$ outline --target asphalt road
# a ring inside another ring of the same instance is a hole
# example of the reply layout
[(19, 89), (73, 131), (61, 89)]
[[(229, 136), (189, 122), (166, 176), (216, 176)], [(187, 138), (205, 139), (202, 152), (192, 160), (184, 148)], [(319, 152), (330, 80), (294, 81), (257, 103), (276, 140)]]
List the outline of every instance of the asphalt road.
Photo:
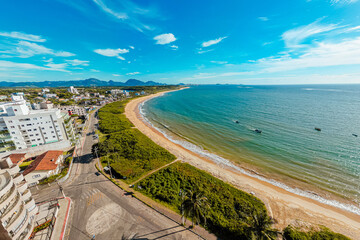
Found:
[[(96, 119), (91, 116), (88, 132), (81, 152), (79, 153), (80, 157), (74, 159), (73, 167), (69, 179), (62, 185), (64, 189), (65, 194), (72, 199), (72, 206), (67, 227), (65, 234), (65, 239), (75, 240), (90, 239), (95, 235), (95, 239), (107, 240), (116, 239), (127, 239), (136, 235), (134, 239), (142, 240), (149, 239), (200, 239), (196, 235), (167, 218), (161, 215), (136, 199), (127, 194), (112, 183), (102, 175), (97, 175), (97, 173), (91, 151), (91, 147), (95, 142), (91, 133), (95, 130)], [(35, 192), (34, 198), (39, 201), (62, 196), (56, 183), (48, 186), (40, 191)]]

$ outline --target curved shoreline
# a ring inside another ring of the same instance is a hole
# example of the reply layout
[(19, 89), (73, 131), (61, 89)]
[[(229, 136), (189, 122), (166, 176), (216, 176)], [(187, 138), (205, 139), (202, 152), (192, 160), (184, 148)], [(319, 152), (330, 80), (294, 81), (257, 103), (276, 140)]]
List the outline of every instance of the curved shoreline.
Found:
[(132, 100), (125, 106), (125, 115), (137, 128), (156, 143), (168, 150), (180, 159), (198, 168), (206, 171), (218, 178), (233, 185), (238, 188), (247, 192), (252, 192), (265, 203), (270, 213), (278, 221), (277, 227), (282, 228), (289, 224), (294, 224), (298, 221), (324, 225), (335, 231), (356, 239), (360, 236), (360, 216), (350, 212), (317, 201), (285, 190), (283, 188), (274, 185), (265, 179), (260, 179), (254, 176), (248, 175), (231, 168), (232, 166), (224, 168), (212, 161), (200, 155), (189, 150), (165, 137), (163, 134), (145, 122), (139, 111), (139, 105), (150, 99), (162, 95), (166, 92), (163, 92)]

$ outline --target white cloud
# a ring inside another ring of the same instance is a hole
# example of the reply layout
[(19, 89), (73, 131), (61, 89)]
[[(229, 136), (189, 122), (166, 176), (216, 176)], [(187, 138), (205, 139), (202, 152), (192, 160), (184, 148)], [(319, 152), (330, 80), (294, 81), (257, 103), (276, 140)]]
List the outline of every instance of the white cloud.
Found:
[(264, 21), (269, 21), (269, 18), (267, 17), (258, 17), (259, 20)]
[(153, 39), (156, 40), (156, 44), (165, 45), (163, 44), (168, 44), (177, 40), (173, 34), (171, 33), (165, 33), (167, 34), (162, 34), (154, 37)]
[(357, 2), (359, 0), (331, 0), (331, 2), (330, 0), (331, 4), (349, 4)]
[(83, 60), (74, 59), (72, 60), (65, 60), (67, 63), (73, 66), (89, 66), (89, 61)]
[(0, 32), (0, 36), (17, 39), (30, 41), (35, 42), (44, 42), (47, 40), (38, 35), (28, 34), (20, 32), (16, 32), (14, 31), (12, 32)]
[(170, 47), (174, 50), (178, 50), (179, 47), (176, 45), (171, 45)]
[(130, 72), (132, 73), (128, 73), (125, 75), (131, 75), (129, 76), (136, 75), (140, 74), (140, 72)]
[(24, 41), (20, 41), (14, 45), (16, 45), (16, 47), (12, 46), (11, 45), (9, 50), (0, 51), (0, 53), (3, 53), (8, 54), (8, 57), (17, 57), (26, 58), (31, 57), (35, 55), (51, 55), (61, 57), (66, 57), (75, 56), (75, 54), (69, 52), (61, 51), (56, 51), (52, 49), (46, 47), (33, 42)]
[(51, 69), (61, 71), (66, 71), (67, 63), (63, 63), (57, 64), (53, 63), (49, 63), (44, 66), (46, 66), (50, 68)]
[(308, 25), (298, 27), (287, 31), (282, 34), (282, 38), (285, 42), (285, 46), (292, 48), (301, 46), (300, 44), (306, 39), (310, 37), (311, 36), (322, 33), (331, 31), (337, 28), (340, 28), (335, 24), (320, 24), (318, 20)]
[(21, 63), (8, 61), (0, 60), (0, 69), (9, 71), (14, 70), (42, 70), (59, 71), (63, 71), (65, 70), (58, 67), (60, 66), (49, 65), (48, 67), (44, 67), (32, 64), (26, 63)]
[(111, 74), (116, 77), (121, 76), (120, 74)]
[(104, 1), (98, 0), (93, 0), (93, 2), (97, 4), (102, 10), (118, 19), (127, 19), (128, 17), (126, 13), (121, 12), (117, 12), (111, 9), (102, 2)]
[(270, 57), (261, 59), (255, 62), (266, 72), (277, 72), (294, 70), (306, 68), (317, 67), (327, 67), (349, 65), (360, 65), (360, 37), (352, 39), (347, 39), (337, 43), (325, 42), (321, 42), (316, 44), (316, 45), (305, 50), (297, 56), (292, 56), (288, 53), (289, 54), (283, 54), (277, 57)]
[(135, 49), (135, 47), (133, 46), (129, 46), (130, 49)]
[(89, 70), (92, 72), (100, 72), (100, 70), (92, 69)]
[(203, 48), (204, 47), (207, 47), (220, 43), (222, 40), (227, 38), (227, 36), (223, 37), (222, 37), (212, 40), (206, 41), (201, 44)]
[(121, 56), (120, 55), (120, 54), (124, 54), (129, 52), (129, 50), (127, 49), (123, 49), (117, 48), (119, 49), (96, 49), (93, 51), (101, 55), (109, 57), (117, 57), (118, 59), (125, 60), (125, 58)]
[(201, 54), (209, 52), (214, 51), (214, 49), (202, 50), (204, 49), (200, 48), (198, 50), (198, 54)]

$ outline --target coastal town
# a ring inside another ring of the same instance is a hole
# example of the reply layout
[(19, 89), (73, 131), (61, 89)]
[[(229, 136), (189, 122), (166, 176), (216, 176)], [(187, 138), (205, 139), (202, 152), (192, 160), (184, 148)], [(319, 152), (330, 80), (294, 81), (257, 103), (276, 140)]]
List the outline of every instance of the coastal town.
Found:
[[(57, 220), (60, 207), (65, 209), (70, 207), (70, 203), (59, 204), (58, 195), (52, 196), (47, 189), (43, 189), (39, 194), (46, 197), (40, 201), (32, 193), (37, 191), (41, 186), (58, 186), (69, 177), (71, 168), (75, 158), (79, 158), (79, 154), (89, 131), (91, 118), (100, 106), (113, 102), (146, 94), (144, 90), (140, 91), (113, 89), (104, 90), (77, 88), (71, 86), (66, 89), (22, 89), (21, 93), (18, 89), (1, 90), (8, 93), (0, 96), (0, 136), (1, 140), (0, 147), (0, 185), (1, 190), (0, 197), (0, 223), (0, 239), (59, 239), (53, 237), (53, 231), (60, 233), (69, 216), (64, 214)], [(39, 236), (38, 231), (45, 229), (49, 229), (44, 236), (44, 230)], [(92, 140), (96, 140), (98, 136), (92, 132)], [(65, 220), (64, 224), (59, 222)]]

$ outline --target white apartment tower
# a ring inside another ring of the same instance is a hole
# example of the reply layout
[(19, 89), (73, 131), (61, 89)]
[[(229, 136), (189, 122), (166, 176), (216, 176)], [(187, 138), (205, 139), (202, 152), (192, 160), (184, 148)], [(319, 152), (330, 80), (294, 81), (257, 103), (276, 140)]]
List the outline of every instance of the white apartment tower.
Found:
[(12, 163), (9, 157), (8, 157), (0, 161), (0, 239), (5, 240), (27, 240), (32, 232), (34, 224), (34, 216), (38, 211), (38, 207), (37, 207), (29, 189), (27, 189), (27, 182), (25, 181), (23, 176), (20, 172), (18, 165)]
[(68, 93), (69, 92), (73, 94), (79, 94), (78, 90), (72, 86), (71, 85), (68, 89)]
[(63, 113), (58, 109), (52, 109), (30, 110), (22, 96), (14, 95), (12, 97), (12, 102), (0, 104), (0, 152), (8, 151), (16, 149), (23, 149), (60, 141), (65, 140), (69, 140), (73, 142), (75, 139), (72, 120), (68, 115)]

